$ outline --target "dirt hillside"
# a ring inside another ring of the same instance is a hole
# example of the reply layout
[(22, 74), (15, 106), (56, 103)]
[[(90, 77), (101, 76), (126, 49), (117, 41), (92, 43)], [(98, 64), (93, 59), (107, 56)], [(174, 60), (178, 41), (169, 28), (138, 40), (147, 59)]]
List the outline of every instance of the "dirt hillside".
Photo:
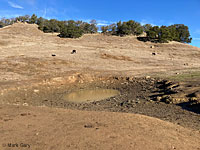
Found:
[[(33, 150), (56, 149), (120, 149), (154, 150), (155, 149), (200, 150), (200, 133), (199, 129), (200, 119), (200, 114), (189, 111), (181, 105), (167, 104), (151, 99), (152, 94), (162, 98), (176, 94), (182, 95), (188, 100), (184, 103), (190, 102), (199, 108), (200, 96), (196, 95), (191, 97), (187, 95), (200, 91), (199, 81), (200, 55), (200, 48), (194, 47), (187, 44), (172, 42), (165, 44), (138, 41), (136, 37), (130, 36), (125, 37), (109, 36), (105, 36), (100, 34), (86, 35), (78, 39), (64, 39), (60, 38), (54, 34), (46, 34), (38, 30), (36, 25), (18, 23), (0, 29), (0, 125), (0, 131), (1, 135), (0, 140), (0, 149), (6, 150), (15, 149), (29, 149)], [(67, 92), (90, 88), (100, 88), (98, 87), (118, 89), (122, 94), (116, 97), (97, 102), (86, 104), (66, 103), (61, 96)], [(168, 81), (157, 79), (157, 76), (161, 76), (170, 77), (180, 75), (182, 78), (184, 74), (192, 71), (196, 73), (191, 77), (196, 79), (185, 83), (185, 81), (176, 84)], [(76, 50), (78, 53), (72, 54), (72, 50)], [(182, 102), (183, 98), (176, 98)], [(144, 114), (149, 116), (140, 115)]]
[[(56, 109), (48, 108), (25, 107), (19, 106), (6, 106), (2, 105), (0, 110), (1, 126), (0, 128), (1, 134), (0, 140), (4, 147), (0, 147), (8, 150), (8, 143), (17, 144), (14, 149), (46, 150), (47, 149), (51, 150), (60, 149), (58, 150), (75, 149), (101, 150), (103, 149), (108, 150), (112, 149), (117, 150), (125, 149), (148, 150), (171, 150), (175, 149), (180, 150), (198, 150), (200, 147), (200, 132), (194, 131), (157, 119), (139, 115), (120, 113), (99, 112)], [(22, 148), (22, 144), (29, 144), (30, 148)]]

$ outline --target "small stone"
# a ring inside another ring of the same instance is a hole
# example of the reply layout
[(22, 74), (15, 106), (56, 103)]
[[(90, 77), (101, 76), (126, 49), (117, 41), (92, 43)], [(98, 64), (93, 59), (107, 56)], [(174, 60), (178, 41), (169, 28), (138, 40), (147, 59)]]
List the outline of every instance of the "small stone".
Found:
[(56, 55), (57, 54), (52, 54), (52, 57), (55, 57)]
[(86, 128), (93, 128), (93, 125), (91, 124), (87, 124), (83, 126)]
[(34, 92), (37, 93), (40, 91), (35, 89)]
[(23, 116), (32, 115), (29, 113), (22, 113), (19, 115)]
[(144, 77), (147, 79), (152, 78), (149, 76)]
[(132, 78), (131, 76), (129, 79), (130, 82), (133, 82), (134, 80), (133, 76)]
[(23, 103), (23, 106), (28, 106), (28, 103)]
[(172, 146), (172, 149), (176, 149), (176, 147)]
[(156, 98), (157, 101), (161, 101), (162, 97), (159, 96), (157, 97)]
[(76, 50), (72, 50), (71, 54), (74, 54), (78, 52)]
[(191, 96), (190, 101), (197, 101), (199, 99), (196, 97), (192, 97)]

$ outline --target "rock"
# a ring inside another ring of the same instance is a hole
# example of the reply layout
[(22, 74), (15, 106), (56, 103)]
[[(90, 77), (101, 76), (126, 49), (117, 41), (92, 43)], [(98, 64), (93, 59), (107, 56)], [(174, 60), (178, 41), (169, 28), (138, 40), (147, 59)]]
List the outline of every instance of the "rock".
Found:
[(155, 51), (154, 53), (153, 51), (152, 55), (156, 55)]
[(134, 77), (130, 77), (129, 80), (131, 82), (135, 81), (134, 80)]
[(23, 103), (23, 106), (29, 106), (28, 103)]
[(74, 54), (78, 52), (76, 50), (72, 50), (71, 54)]
[(156, 47), (153, 45), (151, 46), (149, 47), (153, 49)]
[(61, 77), (56, 77), (51, 79), (53, 80), (51, 81), (55, 81), (59, 82), (63, 81), (63, 78)]
[(39, 92), (39, 90), (35, 89), (34, 88), (34, 92), (37, 93)]
[(19, 115), (23, 116), (32, 115), (29, 113), (22, 113)]
[(157, 98), (156, 96), (156, 101), (161, 101), (162, 97), (158, 96)]
[(119, 77), (114, 77), (115, 80), (119, 80)]
[(198, 101), (198, 98), (196, 97), (192, 97), (191, 96), (190, 101)]
[(148, 79), (152, 78), (149, 76), (144, 77), (147, 79)]
[(170, 95), (163, 95), (161, 100), (166, 103), (168, 103), (166, 104), (172, 103), (172, 99)]
[(87, 124), (83, 126), (86, 128), (93, 128), (93, 125), (91, 124)]
[(55, 57), (56, 55), (57, 54), (52, 54), (52, 57)]

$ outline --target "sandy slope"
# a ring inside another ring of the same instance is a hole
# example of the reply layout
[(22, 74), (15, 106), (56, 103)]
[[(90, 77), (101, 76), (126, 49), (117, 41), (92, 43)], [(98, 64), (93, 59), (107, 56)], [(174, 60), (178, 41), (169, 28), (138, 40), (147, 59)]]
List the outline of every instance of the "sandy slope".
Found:
[[(16, 24), (0, 29), (0, 47), (1, 59), (8, 59), (12, 56), (10, 65), (14, 65), (13, 59), (17, 59), (17, 63), (24, 66), (28, 65), (29, 60), (22, 60), (22, 57), (30, 58), (30, 62), (33, 58), (42, 63), (46, 62), (46, 66), (40, 66), (41, 69), (51, 69), (52, 72), (59, 71), (59, 73), (74, 70), (96, 70), (118, 72), (124, 72), (136, 75), (146, 74), (154, 72), (170, 71), (174, 70), (174, 71), (191, 68), (196, 68), (200, 67), (200, 49), (189, 45), (176, 42), (172, 42), (168, 44), (155, 44), (148, 42), (145, 43), (137, 40), (136, 37), (130, 36), (126, 37), (108, 36), (104, 36), (100, 34), (89, 35), (85, 35), (79, 39), (62, 39), (53, 34), (45, 34), (38, 30), (35, 25), (25, 24)], [(52, 60), (57, 62), (62, 60), (64, 62), (59, 64), (47, 63)], [(76, 49), (77, 53), (73, 55), (71, 53), (72, 49)], [(56, 54), (56, 57), (52, 57), (51, 54)], [(154, 51), (157, 55), (151, 55)], [(153, 45), (156, 48), (149, 48)], [(55, 68), (51, 68), (49, 67), (55, 66)]]
[[(99, 35), (85, 35), (79, 39), (61, 39), (52, 34), (43, 34), (35, 25), (31, 25), (18, 23), (0, 30), (0, 88), (1, 92), (8, 88), (37, 83), (41, 82), (46, 78), (55, 78), (60, 79), (75, 72), (94, 72), (98, 71), (104, 74), (113, 74), (120, 73), (132, 75), (147, 75), (153, 72), (158, 72), (167, 71), (167, 73), (190, 69), (198, 69), (200, 66), (200, 49), (186, 44), (182, 44), (175, 42), (167, 44), (160, 44), (144, 43), (139, 41), (134, 37), (115, 37)], [(18, 147), (18, 149), (35, 149), (39, 150), (50, 149), (54, 150), (77, 149), (139, 149), (143, 150), (166, 149), (172, 149), (189, 150), (200, 149), (200, 138), (199, 131), (194, 131), (166, 122), (153, 118), (131, 114), (100, 112), (92, 112), (51, 108), (45, 108), (16, 106), (0, 105), (0, 146), (6, 146), (0, 149), (8, 149), (8, 143), (19, 144), (21, 143), (30, 144), (31, 148), (26, 148)], [(77, 54), (70, 54), (73, 49), (77, 49)], [(153, 44), (155, 48), (150, 48)], [(156, 55), (151, 55), (154, 51)], [(56, 57), (51, 56), (56, 53)]]
[[(196, 150), (200, 148), (200, 135), (199, 131), (194, 131), (157, 119), (139, 115), (120, 113), (98, 112), (93, 112), (72, 110), (30, 107), (14, 106), (7, 106), (3, 105), (0, 110), (1, 125), (0, 129), (1, 135), (0, 140), (2, 144), (6, 144), (10, 143), (14, 144), (16, 143), (20, 145), (20, 143), (29, 144), (31, 150), (34, 149), (42, 150), (49, 149), (53, 150), (57, 149), (61, 150), (74, 149), (88, 149), (92, 150), (113, 149), (119, 150), (123, 149), (152, 150), (161, 150), (159, 149), (168, 150), (174, 149), (181, 150)], [(19, 146), (18, 149), (24, 149)], [(8, 148), (7, 144), (4, 149)]]

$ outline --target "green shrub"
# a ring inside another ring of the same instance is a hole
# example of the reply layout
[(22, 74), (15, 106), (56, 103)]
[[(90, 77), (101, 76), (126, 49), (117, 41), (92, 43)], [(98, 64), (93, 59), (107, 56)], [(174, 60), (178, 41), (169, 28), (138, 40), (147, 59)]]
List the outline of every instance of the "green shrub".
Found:
[(73, 24), (67, 24), (69, 25), (64, 25), (63, 29), (62, 27), (59, 35), (59, 36), (63, 38), (78, 38), (82, 36), (83, 34), (83, 32), (80, 27)]

